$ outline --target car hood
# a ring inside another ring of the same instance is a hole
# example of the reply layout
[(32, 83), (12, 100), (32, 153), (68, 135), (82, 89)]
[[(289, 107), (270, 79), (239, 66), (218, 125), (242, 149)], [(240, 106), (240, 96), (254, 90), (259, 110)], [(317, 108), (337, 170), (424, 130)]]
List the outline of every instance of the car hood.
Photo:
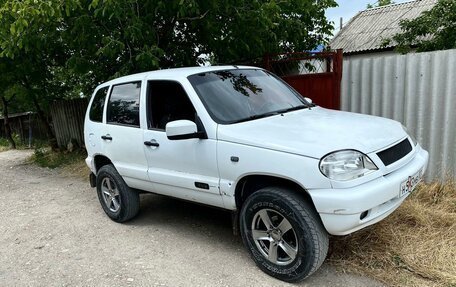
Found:
[(344, 149), (352, 149), (360, 151), (366, 154), (379, 150), (407, 136), (400, 123), (389, 119), (366, 115), (326, 109), (319, 107), (301, 110), (235, 124), (218, 126), (217, 136), (218, 140), (242, 144), (292, 153), (315, 158), (320, 158), (331, 152)]

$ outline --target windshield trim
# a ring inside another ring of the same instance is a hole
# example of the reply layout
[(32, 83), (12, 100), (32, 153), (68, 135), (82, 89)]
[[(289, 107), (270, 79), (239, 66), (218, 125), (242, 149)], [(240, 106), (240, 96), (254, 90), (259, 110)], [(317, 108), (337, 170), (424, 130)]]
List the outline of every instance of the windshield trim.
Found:
[(259, 119), (285, 113), (292, 111), (295, 111), (295, 108), (289, 111), (285, 111), (282, 109), (276, 111), (272, 111), (264, 114), (254, 115), (247, 118), (239, 119), (235, 120), (227, 121), (217, 118), (209, 108), (205, 100), (195, 88), (190, 80), (190, 77), (201, 74), (228, 71), (241, 71), (239, 70), (248, 71), (262, 71), (268, 74), (276, 79), (287, 87), (295, 95), (298, 100), (302, 102), (303, 106), (299, 106), (298, 110), (312, 107), (313, 105), (305, 100), (303, 96), (300, 94), (292, 87), (282, 79), (276, 75), (264, 69), (260, 68), (230, 68), (228, 69), (223, 69), (214, 71), (204, 72), (195, 73), (188, 76), (187, 75), (187, 79), (200, 100), (203, 104), (206, 110), (214, 122), (218, 124), (227, 125), (245, 122)]

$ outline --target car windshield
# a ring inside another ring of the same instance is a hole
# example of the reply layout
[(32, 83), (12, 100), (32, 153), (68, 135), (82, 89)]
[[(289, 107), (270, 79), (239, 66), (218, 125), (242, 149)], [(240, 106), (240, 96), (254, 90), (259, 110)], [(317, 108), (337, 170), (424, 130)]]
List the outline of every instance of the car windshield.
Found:
[(188, 79), (196, 91), (211, 116), (217, 123), (224, 124), (229, 124), (256, 119), (303, 108), (307, 108), (311, 105), (305, 101), (303, 97), (277, 77), (263, 70), (255, 69), (233, 69), (231, 70), (226, 70), (202, 73), (189, 76)]

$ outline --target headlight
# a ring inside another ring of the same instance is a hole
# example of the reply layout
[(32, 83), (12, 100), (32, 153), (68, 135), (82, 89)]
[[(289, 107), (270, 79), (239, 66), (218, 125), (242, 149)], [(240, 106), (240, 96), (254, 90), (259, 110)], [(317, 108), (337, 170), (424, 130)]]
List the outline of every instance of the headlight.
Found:
[(360, 152), (353, 150), (344, 150), (331, 153), (322, 158), (319, 165), (320, 170), (324, 175), (330, 179), (334, 180), (345, 181), (355, 179), (371, 173), (378, 169), (376, 165), (372, 161), (369, 157)]
[(417, 145), (417, 141), (415, 137), (409, 133), (407, 128), (403, 125), (402, 126), (403, 129), (410, 138), (412, 142), (412, 143), (415, 147)]

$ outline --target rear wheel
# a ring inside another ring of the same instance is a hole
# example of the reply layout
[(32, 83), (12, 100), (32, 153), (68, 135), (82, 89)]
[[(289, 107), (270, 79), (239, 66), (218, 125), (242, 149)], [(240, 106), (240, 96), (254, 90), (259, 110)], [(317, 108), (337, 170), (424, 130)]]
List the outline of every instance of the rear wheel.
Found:
[(139, 211), (139, 194), (134, 190), (128, 187), (113, 165), (106, 165), (101, 167), (97, 174), (97, 194), (102, 207), (106, 214), (113, 220), (117, 222), (124, 222), (129, 220), (136, 216)]
[(268, 274), (281, 280), (289, 282), (296, 282), (304, 279), (316, 271), (322, 264), (327, 254), (329, 241), (327, 233), (313, 208), (298, 195), (289, 190), (275, 187), (268, 187), (257, 191), (248, 198), (241, 209), (240, 220), (241, 234), (245, 245), (259, 268)]

